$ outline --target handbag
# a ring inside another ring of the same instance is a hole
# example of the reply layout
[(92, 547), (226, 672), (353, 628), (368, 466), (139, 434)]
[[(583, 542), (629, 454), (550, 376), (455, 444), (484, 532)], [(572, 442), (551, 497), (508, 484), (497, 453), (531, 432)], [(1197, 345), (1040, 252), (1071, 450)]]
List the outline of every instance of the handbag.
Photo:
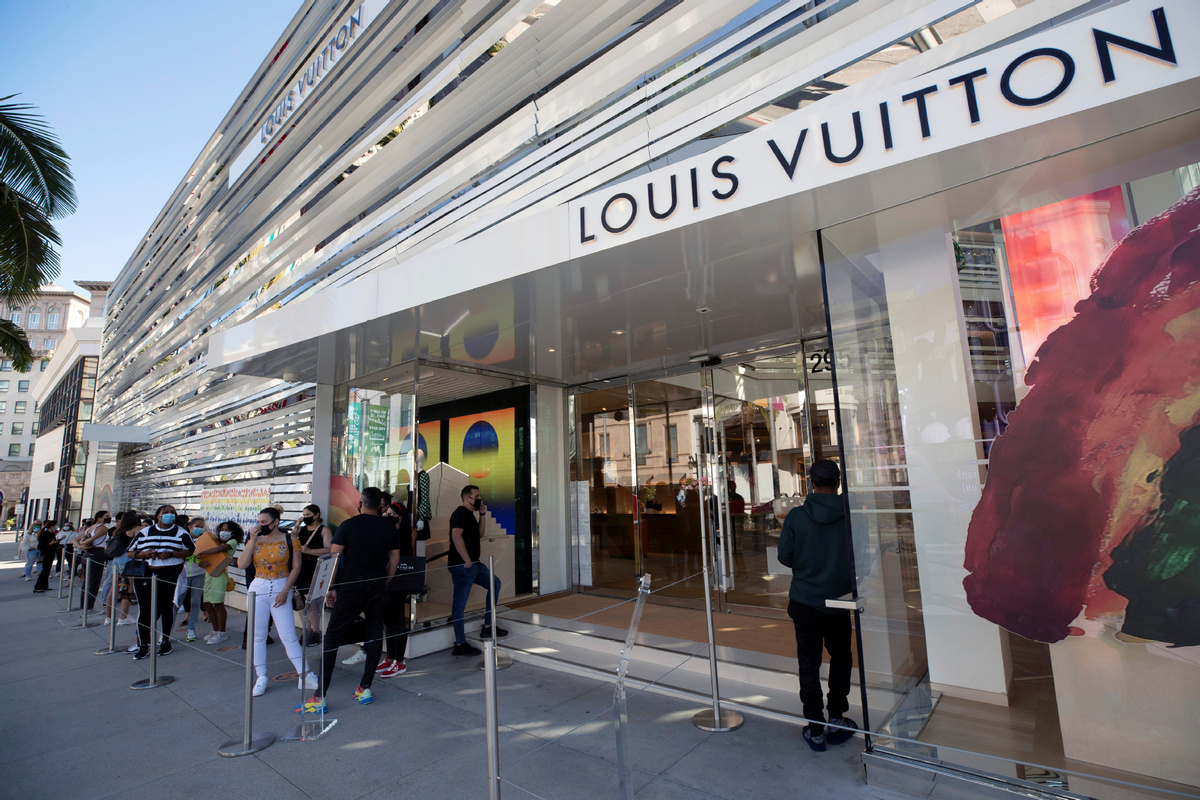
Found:
[(127, 578), (144, 578), (147, 574), (147, 565), (145, 560), (139, 559), (130, 559), (122, 571), (122, 575)]
[(235, 590), (236, 584), (232, 576), (227, 575), (227, 581), (225, 589), (226, 592), (231, 592)]
[(422, 556), (401, 556), (396, 571), (388, 586), (388, 591), (406, 594), (419, 594), (423, 592), (425, 586), (426, 558)]

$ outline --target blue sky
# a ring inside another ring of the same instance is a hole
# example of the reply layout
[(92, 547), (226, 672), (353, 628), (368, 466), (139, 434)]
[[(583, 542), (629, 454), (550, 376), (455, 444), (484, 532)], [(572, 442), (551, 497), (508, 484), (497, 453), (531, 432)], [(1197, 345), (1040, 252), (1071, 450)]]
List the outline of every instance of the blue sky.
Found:
[(4, 65), (0, 70), (0, 97), (19, 92), (18, 102), (32, 103), (57, 133), (71, 159), (80, 208), (74, 215), (56, 222), (62, 239), (60, 285), (74, 289), (73, 280), (113, 280), (242, 89), (298, 9), (302, 0), (206, 0), (202, 2), (123, 0), (0, 0), (0, 28), (6, 32)]

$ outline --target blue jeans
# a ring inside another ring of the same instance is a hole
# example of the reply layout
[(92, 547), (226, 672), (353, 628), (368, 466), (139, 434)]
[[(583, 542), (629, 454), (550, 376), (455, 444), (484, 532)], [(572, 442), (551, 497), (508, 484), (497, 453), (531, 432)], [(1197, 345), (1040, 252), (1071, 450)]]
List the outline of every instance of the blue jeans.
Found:
[(190, 592), (189, 611), (187, 623), (188, 630), (194, 632), (200, 619), (202, 603), (203, 589), (206, 572), (197, 567), (198, 574), (188, 577), (181, 574), (178, 580), (185, 585), (184, 592)]
[[(469, 567), (459, 565), (448, 567), (453, 583), (452, 620), (456, 645), (466, 642), (465, 631), (464, 614), (472, 586), (477, 585), (482, 587), (490, 593), (492, 577), (486, 565), (476, 561)], [(485, 596), (485, 606), (484, 627), (492, 626), (490, 600)], [(500, 582), (496, 579), (495, 584), (498, 595), (500, 588)]]
[(24, 577), (28, 579), (31, 577), (31, 571), (34, 564), (40, 555), (40, 551), (35, 548), (27, 549), (26, 561), (24, 569)]

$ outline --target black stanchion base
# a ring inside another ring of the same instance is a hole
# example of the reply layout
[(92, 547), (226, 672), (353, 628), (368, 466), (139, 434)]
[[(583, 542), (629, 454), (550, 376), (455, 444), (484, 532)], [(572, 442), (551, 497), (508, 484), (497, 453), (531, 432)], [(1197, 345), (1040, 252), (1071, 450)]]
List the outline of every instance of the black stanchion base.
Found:
[(152, 682), (149, 678), (141, 680), (131, 684), (130, 688), (134, 690), (141, 690), (155, 688), (167, 685), (171, 683), (176, 679), (172, 676), (167, 676), (159, 675), (157, 680)]
[(223, 757), (237, 757), (256, 753), (272, 745), (276, 739), (275, 735), (270, 733), (255, 733), (251, 735), (249, 746), (242, 740), (227, 742), (218, 748), (219, 754)]

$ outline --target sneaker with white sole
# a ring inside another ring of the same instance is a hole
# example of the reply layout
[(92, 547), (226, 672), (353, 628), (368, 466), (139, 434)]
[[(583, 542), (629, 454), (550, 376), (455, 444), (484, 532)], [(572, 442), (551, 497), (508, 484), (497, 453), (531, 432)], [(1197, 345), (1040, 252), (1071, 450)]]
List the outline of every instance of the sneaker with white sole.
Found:
[(304, 679), (298, 679), (298, 688), (315, 691), (319, 686), (316, 674), (310, 671)]
[(258, 677), (255, 682), (252, 691), (252, 696), (257, 697), (264, 695), (268, 686), (268, 677), (264, 675)]
[(366, 658), (365, 651), (360, 647), (355, 654), (342, 661), (342, 664), (348, 666), (353, 666), (365, 662)]
[(136, 624), (136, 620), (132, 618), (126, 617), (118, 620), (117, 625), (120, 626), (124, 626)]
[(195, 630), (189, 629), (186, 634), (185, 639), (186, 642), (194, 642), (196, 639), (196, 635)]
[(220, 631), (213, 634), (209, 643), (212, 644), (218, 644), (228, 640), (228, 636), (226, 632)]
[(406, 673), (407, 667), (404, 662), (396, 660), (391, 660), (386, 662), (387, 666), (376, 671), (376, 676), (380, 678), (390, 678)]

